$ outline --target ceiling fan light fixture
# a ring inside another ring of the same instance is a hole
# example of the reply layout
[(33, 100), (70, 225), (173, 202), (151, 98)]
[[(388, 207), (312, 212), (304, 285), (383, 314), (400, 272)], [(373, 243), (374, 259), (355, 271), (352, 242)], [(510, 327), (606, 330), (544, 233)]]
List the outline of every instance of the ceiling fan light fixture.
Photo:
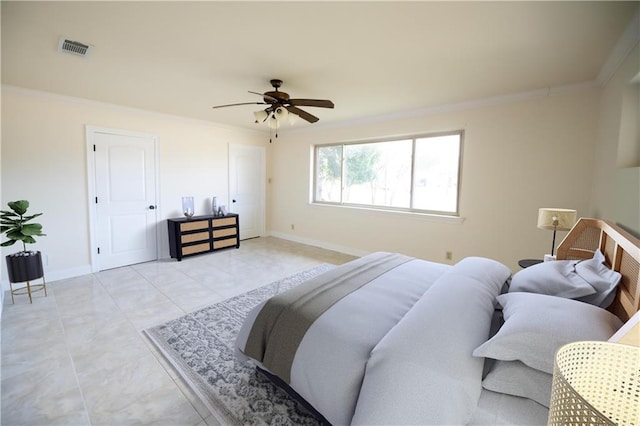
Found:
[(265, 110), (254, 111), (255, 123), (261, 123), (265, 121), (267, 119), (268, 115), (267, 111)]
[(268, 119), (267, 123), (270, 128), (274, 130), (277, 130), (279, 127), (279, 121), (275, 114), (275, 112), (273, 113), (271, 113)]
[(281, 121), (282, 120), (286, 119), (289, 114), (286, 108), (280, 106), (275, 109), (274, 114), (277, 120)]
[(319, 118), (307, 112), (299, 107), (335, 108), (333, 102), (329, 100), (297, 98), (290, 98), (289, 94), (278, 90), (282, 84), (282, 80), (276, 79), (272, 79), (271, 84), (274, 90), (263, 93), (249, 91), (249, 93), (256, 95), (261, 96), (261, 102), (245, 102), (213, 106), (214, 109), (233, 106), (248, 105), (267, 105), (266, 109), (254, 112), (255, 124), (266, 123), (272, 130), (276, 130), (284, 124), (295, 125), (300, 118), (309, 123), (313, 123), (318, 122)]
[(288, 124), (292, 126), (296, 124), (298, 122), (299, 116), (293, 113), (289, 113), (287, 117)]

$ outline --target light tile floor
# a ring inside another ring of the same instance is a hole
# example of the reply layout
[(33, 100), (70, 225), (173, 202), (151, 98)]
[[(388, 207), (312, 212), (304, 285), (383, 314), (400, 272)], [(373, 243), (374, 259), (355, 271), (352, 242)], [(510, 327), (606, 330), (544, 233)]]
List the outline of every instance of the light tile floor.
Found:
[(240, 248), (187, 258), (179, 262), (172, 259), (146, 263), (104, 271), (94, 274), (48, 283), (48, 297), (38, 292), (30, 306), (27, 296), (16, 296), (16, 304), (11, 304), (10, 294), (6, 294), (1, 323), (1, 425), (117, 425), (140, 424), (173, 425), (216, 425), (214, 418), (143, 335), (142, 330), (322, 263), (341, 264), (355, 258), (348, 255), (271, 237), (243, 241)]

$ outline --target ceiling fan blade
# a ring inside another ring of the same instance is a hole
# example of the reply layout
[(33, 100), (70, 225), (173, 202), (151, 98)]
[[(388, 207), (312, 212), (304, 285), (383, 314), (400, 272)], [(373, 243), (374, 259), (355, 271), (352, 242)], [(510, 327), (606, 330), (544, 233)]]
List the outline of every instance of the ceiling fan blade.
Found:
[(289, 99), (288, 101), (290, 105), (297, 106), (308, 106), (315, 107), (330, 108), (334, 108), (333, 102), (329, 100), (309, 99)]
[(220, 108), (233, 106), (248, 105), (266, 105), (266, 103), (262, 102), (247, 102), (243, 103), (238, 103), (222, 105), (214, 106), (211, 108), (215, 109)]
[(290, 112), (297, 115), (303, 119), (311, 123), (316, 123), (319, 119), (319, 118), (298, 108), (294, 106), (285, 106), (286, 109)]
[(276, 102), (280, 101), (279, 100), (271, 96), (261, 93), (250, 91), (248, 91), (249, 93), (258, 95), (264, 98), (265, 99)]

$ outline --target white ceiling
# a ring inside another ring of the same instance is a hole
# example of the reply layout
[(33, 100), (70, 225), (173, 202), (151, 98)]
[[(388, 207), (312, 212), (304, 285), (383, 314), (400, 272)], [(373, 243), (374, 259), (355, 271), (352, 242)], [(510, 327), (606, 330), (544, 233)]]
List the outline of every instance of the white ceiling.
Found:
[[(332, 99), (336, 109), (302, 108), (320, 117), (320, 123), (343, 122), (541, 89), (596, 81), (601, 68), (638, 8), (638, 2), (415, 2), (244, 2), (240, 1), (160, 2), (30, 2), (2, 1), (2, 83), (60, 94), (255, 129), (252, 112), (260, 108), (252, 105), (213, 110), (212, 105), (261, 100), (247, 91), (270, 91), (269, 80), (276, 77), (285, 81), (282, 90), (297, 98)], [(57, 52), (58, 39), (62, 36), (95, 46), (87, 59)], [(315, 126), (302, 121), (295, 126)]]

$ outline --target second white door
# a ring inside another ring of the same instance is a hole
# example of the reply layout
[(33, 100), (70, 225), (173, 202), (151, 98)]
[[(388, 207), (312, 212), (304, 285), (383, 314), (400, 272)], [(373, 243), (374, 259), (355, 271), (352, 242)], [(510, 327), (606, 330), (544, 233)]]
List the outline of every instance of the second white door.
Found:
[(229, 181), (230, 211), (239, 214), (239, 230), (241, 239), (255, 238), (264, 235), (265, 199), (265, 181), (266, 169), (265, 160), (266, 156), (264, 147), (248, 145), (230, 144), (229, 149)]

